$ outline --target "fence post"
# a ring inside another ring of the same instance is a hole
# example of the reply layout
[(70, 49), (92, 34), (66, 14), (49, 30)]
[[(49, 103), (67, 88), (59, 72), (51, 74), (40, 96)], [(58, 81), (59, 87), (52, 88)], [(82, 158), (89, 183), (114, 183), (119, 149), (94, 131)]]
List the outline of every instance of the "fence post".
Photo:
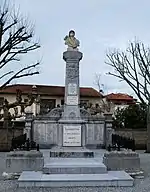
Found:
[(112, 117), (112, 113), (106, 113), (104, 114), (105, 118), (105, 148), (107, 149), (109, 145), (112, 145), (112, 135), (114, 132), (114, 130), (112, 128), (112, 121), (113, 123)]
[(27, 135), (27, 139), (31, 140), (32, 138), (31, 137), (32, 133), (31, 135), (32, 127), (33, 117), (33, 113), (31, 112), (26, 112), (25, 124), (24, 133), (25, 134), (26, 133)]

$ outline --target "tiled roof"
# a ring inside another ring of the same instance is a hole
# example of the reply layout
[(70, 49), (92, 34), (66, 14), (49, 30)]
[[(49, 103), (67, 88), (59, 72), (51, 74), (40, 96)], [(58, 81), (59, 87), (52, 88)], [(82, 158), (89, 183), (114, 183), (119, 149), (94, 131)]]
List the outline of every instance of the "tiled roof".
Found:
[[(37, 93), (41, 95), (58, 96), (64, 96), (65, 90), (64, 86), (57, 86), (41, 85), (36, 85), (37, 89)], [(5, 89), (1, 90), (0, 89), (0, 93), (3, 93), (16, 94), (16, 90), (19, 89), (21, 90), (23, 94), (27, 94), (32, 92), (32, 89), (33, 85), (25, 84), (14, 84), (16, 85), (11, 85), (6, 87)], [(97, 91), (94, 89), (90, 87), (81, 87), (80, 90), (80, 96), (85, 97), (102, 97), (102, 94), (101, 94)]]
[(118, 93), (114, 94), (116, 93), (112, 93), (105, 96), (108, 100), (117, 100), (130, 101), (134, 101), (137, 100), (133, 98), (133, 97), (126, 94), (120, 93)]

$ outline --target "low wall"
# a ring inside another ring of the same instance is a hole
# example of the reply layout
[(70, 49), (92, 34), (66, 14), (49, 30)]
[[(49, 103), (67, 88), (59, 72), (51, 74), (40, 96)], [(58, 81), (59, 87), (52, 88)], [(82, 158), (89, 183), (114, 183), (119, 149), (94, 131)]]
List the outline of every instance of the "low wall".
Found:
[(136, 130), (132, 129), (117, 129), (119, 130), (115, 130), (115, 133), (121, 136), (129, 137), (135, 139), (136, 149), (146, 149), (147, 137), (147, 130), (145, 129), (140, 129)]
[[(62, 146), (63, 142), (63, 126), (62, 124), (57, 122), (58, 121), (52, 121), (44, 120), (46, 121), (39, 120), (35, 120), (33, 124), (34, 134), (34, 141), (40, 145), (40, 148), (48, 148), (54, 145)], [(81, 142), (83, 146), (85, 145), (89, 147), (103, 146), (104, 144), (104, 129), (105, 123), (106, 122), (98, 120), (100, 121), (89, 121), (84, 124), (82, 124), (82, 128), (81, 135), (82, 140)], [(83, 126), (85, 126), (85, 130), (84, 128)]]
[(6, 172), (9, 173), (22, 173), (22, 171), (42, 171), (44, 164), (44, 158), (42, 153), (38, 151), (14, 151), (6, 154)]

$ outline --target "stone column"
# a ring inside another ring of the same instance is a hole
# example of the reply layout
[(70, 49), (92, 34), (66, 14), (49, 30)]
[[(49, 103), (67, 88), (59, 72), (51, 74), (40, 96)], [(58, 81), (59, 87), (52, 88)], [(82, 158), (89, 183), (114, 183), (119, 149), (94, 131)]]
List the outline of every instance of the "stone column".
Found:
[(106, 113), (104, 114), (105, 118), (105, 135), (104, 133), (105, 137), (104, 135), (105, 139), (104, 137), (105, 143), (105, 144), (106, 150), (108, 146), (111, 145), (112, 145), (112, 135), (114, 132), (114, 130), (112, 128), (112, 120), (113, 122), (112, 118), (112, 114), (110, 113)]
[(61, 119), (60, 120), (59, 133), (58, 137), (60, 138), (59, 146), (61, 145), (65, 147), (69, 147), (73, 146), (80, 147), (85, 145), (85, 139), (83, 135), (83, 121), (80, 116), (80, 105), (79, 107), (80, 101), (80, 97), (79, 76), (79, 63), (82, 58), (82, 53), (76, 50), (72, 50), (72, 51), (67, 50), (67, 51), (63, 53), (63, 59), (65, 60), (66, 64), (65, 86), (64, 111)]
[(67, 51), (63, 53), (63, 58), (66, 62), (66, 68), (65, 87), (65, 94), (64, 111), (63, 118), (66, 119), (80, 119), (80, 110), (79, 105), (80, 101), (80, 97), (79, 78), (79, 62), (82, 58), (82, 53), (78, 51)]
[(27, 138), (29, 138), (31, 140), (33, 137), (31, 132), (32, 130), (33, 114), (32, 112), (31, 112), (26, 112), (25, 124), (24, 135), (26, 133), (27, 134)]
[(32, 111), (34, 116), (36, 116), (37, 112), (37, 106), (35, 102), (33, 102), (32, 107)]

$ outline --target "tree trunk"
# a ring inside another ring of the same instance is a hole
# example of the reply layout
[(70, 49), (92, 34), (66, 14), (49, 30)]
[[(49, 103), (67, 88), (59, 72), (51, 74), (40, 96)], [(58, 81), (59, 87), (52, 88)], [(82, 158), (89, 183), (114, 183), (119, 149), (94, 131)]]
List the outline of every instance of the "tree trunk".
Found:
[(150, 103), (148, 104), (147, 117), (147, 147), (146, 152), (149, 153), (150, 153)]

